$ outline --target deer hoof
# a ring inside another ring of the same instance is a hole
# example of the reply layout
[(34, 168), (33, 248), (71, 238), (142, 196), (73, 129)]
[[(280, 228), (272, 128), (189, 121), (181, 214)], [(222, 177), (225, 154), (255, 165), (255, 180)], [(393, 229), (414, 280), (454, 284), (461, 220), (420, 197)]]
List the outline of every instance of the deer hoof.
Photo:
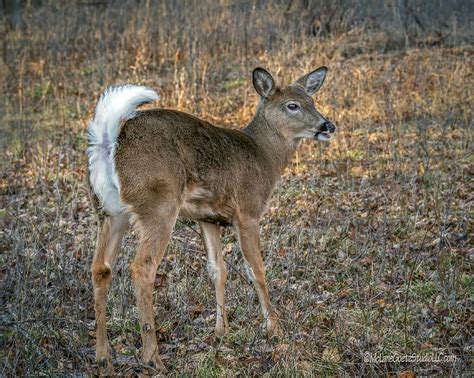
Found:
[(161, 373), (166, 373), (169, 371), (168, 370), (160, 358), (158, 353), (155, 353), (152, 357), (150, 361), (147, 362), (147, 364), (151, 366), (156, 370)]
[(100, 376), (107, 376), (114, 375), (114, 370), (112, 362), (110, 358), (111, 357), (104, 357), (99, 359), (98, 358), (97, 363), (99, 368)]
[(282, 331), (277, 321), (275, 320), (268, 320), (267, 323), (267, 335), (269, 339), (282, 337)]

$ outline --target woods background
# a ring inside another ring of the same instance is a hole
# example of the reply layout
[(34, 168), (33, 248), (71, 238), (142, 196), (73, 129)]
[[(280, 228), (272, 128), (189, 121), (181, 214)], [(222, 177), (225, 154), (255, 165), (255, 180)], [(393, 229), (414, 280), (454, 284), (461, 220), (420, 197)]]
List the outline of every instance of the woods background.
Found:
[[(0, 376), (95, 374), (93, 296), (89, 271), (96, 233), (96, 222), (86, 192), (86, 128), (99, 94), (110, 84), (137, 83), (159, 89), (163, 99), (156, 105), (191, 112), (220, 126), (241, 128), (251, 119), (258, 98), (251, 85), (251, 71), (256, 65), (265, 67), (282, 83), (287, 83), (312, 69), (325, 64), (331, 70), (316, 100), (319, 110), (339, 127), (331, 144), (305, 142), (275, 192), (269, 210), (262, 223), (262, 241), (271, 296), (280, 313), (285, 336), (273, 343), (266, 340), (254, 290), (242, 272), (241, 256), (232, 229), (224, 232), (225, 258), (229, 268), (227, 291), (231, 332), (222, 341), (213, 337), (215, 298), (206, 270), (205, 254), (196, 227), (179, 223), (156, 279), (156, 312), (161, 352), (172, 375), (230, 376), (239, 375), (312, 375), (463, 374), (472, 369), (473, 251), (472, 247), (473, 159), (472, 155), (473, 53), (473, 1), (372, 0), (200, 1), (94, 1), (4, 0), (1, 20), (0, 109), (1, 180), (0, 185), (0, 348)], [(148, 372), (136, 359), (140, 339), (128, 265), (137, 243), (133, 233), (124, 242), (109, 297), (109, 336), (115, 351), (115, 368), (121, 375)], [(386, 355), (456, 355), (456, 362), (412, 363), (363, 363), (367, 353)]]

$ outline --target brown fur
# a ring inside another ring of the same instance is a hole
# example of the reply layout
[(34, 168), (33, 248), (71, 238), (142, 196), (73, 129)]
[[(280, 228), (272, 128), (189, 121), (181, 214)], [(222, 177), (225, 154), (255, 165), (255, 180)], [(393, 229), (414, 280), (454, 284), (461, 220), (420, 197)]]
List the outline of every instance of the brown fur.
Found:
[[(159, 369), (164, 369), (158, 353), (154, 322), (152, 292), (156, 270), (163, 256), (178, 215), (199, 222), (209, 258), (208, 268), (215, 286), (217, 307), (216, 334), (223, 335), (228, 328), (224, 302), (224, 287), (227, 275), (221, 249), (219, 224), (233, 225), (236, 230), (249, 276), (256, 288), (270, 335), (278, 333), (277, 316), (270, 303), (260, 247), (259, 224), (275, 184), (285, 168), (302, 138), (313, 138), (329, 124), (316, 110), (311, 95), (321, 86), (326, 70), (322, 68), (307, 75), (291, 86), (282, 89), (276, 88), (270, 74), (261, 69), (254, 70), (254, 86), (262, 97), (255, 116), (248, 126), (241, 131), (220, 128), (189, 114), (173, 110), (157, 109), (137, 112), (136, 116), (123, 124), (117, 142), (115, 154), (115, 167), (119, 179), (121, 201), (125, 205), (140, 236), (140, 246), (130, 269), (138, 305), (144, 362), (153, 362)], [(100, 235), (92, 269), (96, 300), (97, 338), (97, 360), (109, 361), (107, 338), (105, 328), (105, 308), (106, 294), (111, 278), (111, 268), (127, 215), (105, 217)], [(293, 113), (287, 109), (288, 102), (298, 103), (302, 111)]]

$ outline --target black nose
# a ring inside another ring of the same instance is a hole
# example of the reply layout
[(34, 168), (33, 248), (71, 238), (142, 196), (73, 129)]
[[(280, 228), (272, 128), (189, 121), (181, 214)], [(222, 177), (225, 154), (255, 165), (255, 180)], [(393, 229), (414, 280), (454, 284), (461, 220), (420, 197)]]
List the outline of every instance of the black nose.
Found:
[(328, 121), (326, 121), (321, 127), (321, 131), (323, 132), (327, 132), (331, 133), (335, 132), (336, 128), (336, 126), (330, 122)]

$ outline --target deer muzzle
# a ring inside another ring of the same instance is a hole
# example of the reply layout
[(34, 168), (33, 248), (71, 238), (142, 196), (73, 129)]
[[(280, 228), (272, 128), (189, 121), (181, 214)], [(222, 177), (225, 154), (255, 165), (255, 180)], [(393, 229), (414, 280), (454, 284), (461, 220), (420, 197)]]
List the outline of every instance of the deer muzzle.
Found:
[(335, 125), (328, 121), (327, 121), (321, 125), (319, 131), (315, 133), (315, 138), (313, 139), (316, 139), (320, 141), (328, 141), (332, 138), (330, 134), (334, 133), (336, 129)]

